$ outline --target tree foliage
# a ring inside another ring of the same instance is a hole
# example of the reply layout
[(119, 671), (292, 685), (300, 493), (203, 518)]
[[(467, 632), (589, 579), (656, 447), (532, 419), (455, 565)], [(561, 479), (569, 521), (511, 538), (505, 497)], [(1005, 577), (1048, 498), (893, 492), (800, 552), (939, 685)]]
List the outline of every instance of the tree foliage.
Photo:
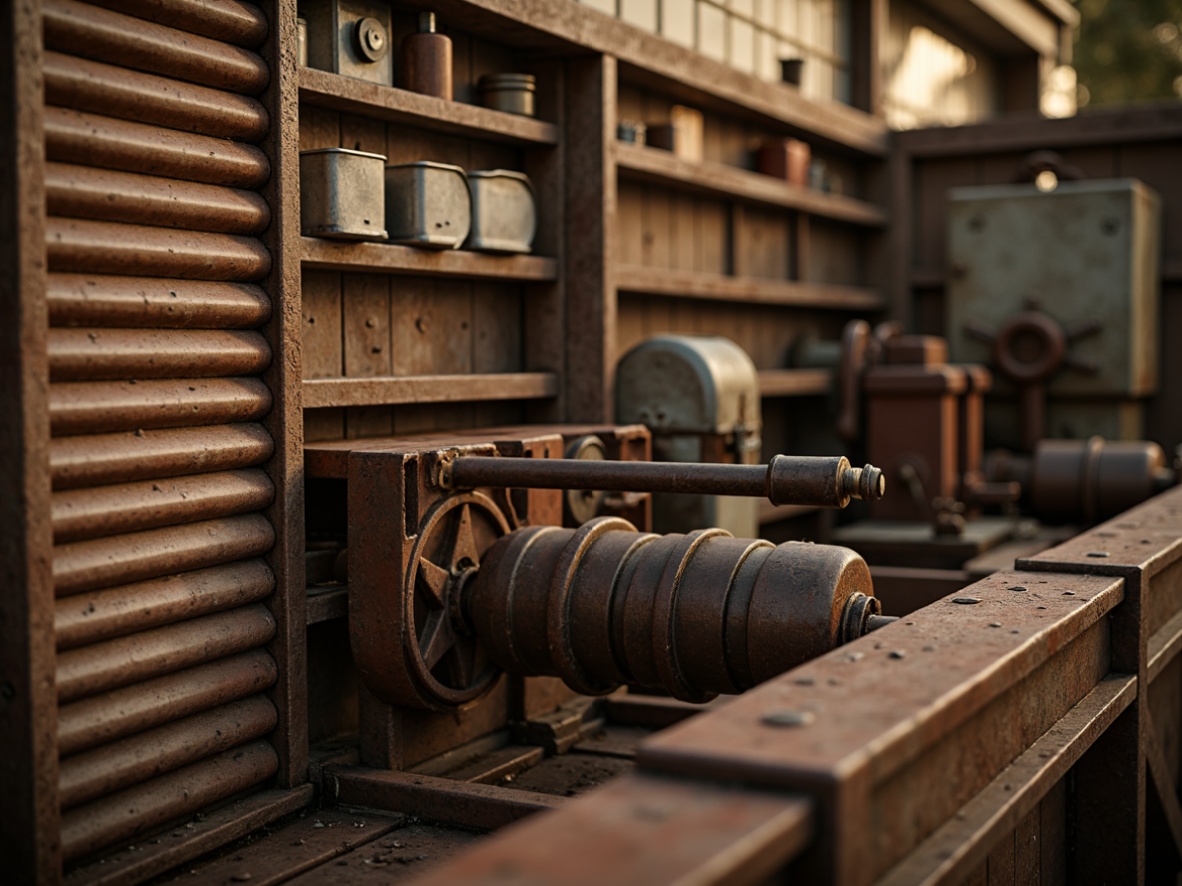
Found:
[(1182, 0), (1072, 0), (1082, 16), (1072, 64), (1078, 73), (1080, 107), (1182, 98)]

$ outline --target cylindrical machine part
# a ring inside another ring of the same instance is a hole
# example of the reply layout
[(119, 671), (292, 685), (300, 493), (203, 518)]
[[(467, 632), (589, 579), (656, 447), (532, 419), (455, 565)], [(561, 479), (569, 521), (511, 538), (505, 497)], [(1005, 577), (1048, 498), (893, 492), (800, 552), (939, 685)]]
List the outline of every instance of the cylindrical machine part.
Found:
[(882, 472), (874, 466), (852, 467), (845, 457), (816, 457), (776, 455), (767, 465), (749, 465), (622, 461), (602, 461), (463, 456), (444, 463), (439, 476), (443, 487), (476, 488), (481, 486), (611, 490), (767, 497), (771, 503), (842, 508), (853, 498), (877, 500), (885, 493), (885, 482)]
[(437, 32), (434, 12), (419, 12), (418, 32), (405, 37), (401, 46), (402, 74), (402, 86), (408, 90), (449, 100), (453, 98), (452, 42), (450, 38)]
[(1107, 441), (1098, 436), (1085, 440), (1041, 440), (1035, 448), (1031, 470), (1029, 499), (1032, 510), (1041, 519), (1048, 522), (1092, 523), (1115, 516), (1168, 487), (1173, 481), (1173, 472), (1169, 469), (1161, 447), (1150, 441)]
[(542, 526), (515, 531), (495, 542), (476, 569), (457, 586), (463, 617), (494, 663), (515, 674), (557, 676), (581, 694), (603, 694), (623, 683), (663, 689), (678, 699), (701, 702), (718, 693), (738, 693), (871, 630), (880, 610), (867, 565), (855, 552), (839, 547), (792, 542), (776, 546), (763, 540), (737, 539), (718, 529), (663, 536), (642, 533), (619, 518), (597, 518), (576, 529)]

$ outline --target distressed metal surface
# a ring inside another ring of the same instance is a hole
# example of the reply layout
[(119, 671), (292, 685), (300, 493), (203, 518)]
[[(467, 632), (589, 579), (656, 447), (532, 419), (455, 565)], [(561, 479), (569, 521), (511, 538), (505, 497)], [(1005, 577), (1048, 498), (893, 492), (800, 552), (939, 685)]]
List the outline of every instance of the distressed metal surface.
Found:
[[(643, 769), (815, 791), (825, 800), (824, 839), (806, 862), (811, 875), (862, 883), (886, 871), (1091, 690), (1108, 669), (1109, 653), (1106, 616), (1123, 598), (1123, 581), (1083, 576), (999, 573), (875, 633), (804, 665), (732, 702), (722, 714), (693, 718), (643, 743), (637, 759)], [(792, 712), (801, 726), (777, 726)]]
[(98, 591), (76, 594), (55, 601), (54, 633), (59, 651), (255, 602), (271, 593), (275, 584), (274, 574), (264, 560), (254, 559), (153, 579), (131, 586), (119, 586)]
[(400, 812), (434, 822), (486, 830), (498, 828), (539, 812), (556, 808), (563, 803), (562, 799), (543, 794), (410, 773), (374, 769), (337, 767), (328, 769), (325, 790), (333, 801), (343, 804)]
[(47, 297), (51, 323), (56, 327), (119, 327), (225, 329), (236, 329), (260, 326), (271, 318), (271, 300), (262, 288), (252, 284), (146, 277), (123, 277), (88, 274), (50, 274), (47, 279)]
[(188, 182), (130, 172), (103, 170), (81, 165), (51, 162), (46, 164), (46, 195), (48, 212), (58, 216), (242, 235), (258, 234), (267, 228), (271, 219), (270, 207), (258, 193), (211, 184)]
[[(418, 883), (480, 882), (526, 884), (641, 884), (682, 882), (742, 884), (763, 882), (804, 847), (814, 832), (811, 803), (802, 797), (707, 784), (692, 784), (645, 774), (621, 779), (563, 809), (560, 814), (538, 817), (473, 850), (454, 862), (426, 874)], [(591, 845), (595, 847), (593, 859), (585, 851)]]
[(156, 430), (138, 429), (130, 432), (57, 438), (51, 442), (49, 456), (52, 481), (55, 490), (82, 488), (122, 482), (179, 476), (254, 467), (268, 459), (274, 451), (273, 440), (262, 425), (250, 423), (235, 423), (230, 425)]
[(262, 151), (251, 145), (59, 107), (48, 107), (45, 114), (46, 157), (50, 160), (65, 163), (83, 163), (98, 167), (241, 188), (256, 187), (266, 182), (270, 174), (270, 162)]
[(268, 67), (259, 55), (249, 50), (121, 13), (102, 9), (76, 0), (43, 0), (46, 45), (56, 50), (216, 88), (254, 95), (265, 89), (269, 79)]
[(405, 819), (401, 816), (383, 816), (355, 810), (323, 809), (303, 814), (293, 821), (284, 823), (267, 835), (240, 846), (227, 848), (214, 859), (195, 863), (187, 869), (158, 881), (162, 883), (185, 883), (194, 886), (224, 886), (228, 883), (248, 882), (252, 886), (270, 886), (287, 882), (305, 872), (329, 863), (401, 828)]
[(266, 741), (256, 741), (177, 770), (146, 783), (99, 799), (64, 813), (62, 821), (62, 848), (66, 860), (74, 860), (120, 840), (124, 840), (259, 784), (274, 775), (279, 765), (274, 749)]
[(168, 675), (151, 679), (135, 685), (62, 706), (59, 715), (58, 744), (63, 756), (90, 748), (242, 698), (265, 691), (275, 683), (278, 669), (274, 659), (263, 650), (255, 650)]
[(522, 487), (571, 489), (587, 488), (623, 491), (713, 494), (767, 497), (774, 505), (791, 504), (842, 508), (853, 498), (875, 500), (882, 498), (885, 491), (881, 471), (870, 465), (860, 468), (852, 467), (845, 457), (774, 456), (767, 465), (621, 461), (590, 461), (574, 459), (525, 460), (463, 455), (444, 463), (441, 474), (444, 484), (458, 488), (493, 487)]
[(269, 477), (260, 469), (220, 472), (194, 476), (61, 491), (54, 494), (52, 504), (55, 542), (60, 543), (113, 535), (252, 512), (266, 507), (273, 499), (275, 490)]

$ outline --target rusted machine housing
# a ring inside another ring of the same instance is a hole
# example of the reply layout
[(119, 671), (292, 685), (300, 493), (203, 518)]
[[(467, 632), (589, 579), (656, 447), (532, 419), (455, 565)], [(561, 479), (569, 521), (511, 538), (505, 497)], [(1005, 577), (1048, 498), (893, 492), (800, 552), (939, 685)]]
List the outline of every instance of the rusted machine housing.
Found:
[[(1161, 201), (1156, 192), (1132, 178), (1062, 182), (1046, 193), (1031, 184), (952, 189), (949, 195), (948, 249), (949, 253), (948, 307), (945, 331), (953, 361), (992, 362), (999, 370), (999, 388), (988, 411), (990, 445), (1030, 449), (1038, 439), (1099, 435), (1109, 439), (1138, 439), (1144, 436), (1144, 400), (1158, 388), (1159, 257), (1161, 237)], [(1017, 412), (1000, 398), (1028, 400)], [(1035, 418), (1045, 396), (1045, 421)]]
[[(487, 699), (496, 706), (501, 674), (558, 676), (575, 692), (598, 696), (626, 684), (660, 689), (686, 701), (705, 701), (718, 692), (738, 692), (870, 630), (878, 610), (865, 562), (850, 551), (833, 547), (737, 539), (719, 528), (657, 537), (618, 517), (598, 517), (575, 529), (562, 529), (562, 494), (557, 490), (462, 480), (467, 464), (492, 477), (500, 465), (527, 472), (561, 458), (567, 445), (559, 428), (536, 427), (526, 435), (479, 433), (447, 441), (406, 441), (384, 446), (368, 443), (347, 455), (350, 638), (357, 667), (369, 692), (384, 704), (443, 711), (468, 709)], [(799, 487), (803, 500), (841, 504), (854, 496), (880, 497), (882, 477), (870, 468), (854, 469), (844, 459), (773, 462), (757, 487), (780, 497)], [(504, 715), (523, 719), (541, 711), (525, 706)], [(614, 428), (595, 432), (611, 438)], [(764, 469), (735, 469), (744, 475)], [(527, 700), (521, 688), (510, 695)]]
[[(654, 456), (658, 461), (751, 464), (759, 462), (762, 423), (757, 373), (749, 356), (735, 343), (719, 336), (686, 336), (664, 335), (651, 338), (633, 347), (619, 361), (616, 372), (616, 419), (622, 423), (638, 423), (647, 426), (653, 435)], [(654, 499), (654, 520), (657, 530), (683, 532), (717, 525), (743, 537), (758, 535), (757, 504), (749, 498), (663, 494)]]

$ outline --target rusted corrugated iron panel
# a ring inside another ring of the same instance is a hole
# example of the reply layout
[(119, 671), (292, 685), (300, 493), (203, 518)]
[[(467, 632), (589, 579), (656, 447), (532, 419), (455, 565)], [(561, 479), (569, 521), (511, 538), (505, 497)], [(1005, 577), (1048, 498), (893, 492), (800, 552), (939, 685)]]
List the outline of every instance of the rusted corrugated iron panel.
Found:
[(54, 574), (56, 595), (63, 596), (259, 556), (267, 552), (274, 542), (274, 529), (261, 514), (250, 514), (107, 538), (56, 545), (54, 555)]
[(263, 696), (257, 695), (189, 718), (181, 719), (112, 744), (66, 758), (61, 764), (59, 794), (63, 808), (70, 808), (263, 736), (273, 728), (276, 722), (275, 707)]
[(59, 700), (67, 702), (238, 653), (263, 645), (273, 637), (275, 628), (274, 618), (264, 606), (256, 604), (179, 623), (60, 653), (58, 657), (56, 682)]
[(70, 810), (62, 817), (62, 845), (65, 858), (71, 861), (118, 841), (128, 839), (256, 785), (275, 774), (279, 759), (267, 741), (255, 741), (125, 790)]
[(58, 216), (232, 234), (258, 234), (267, 227), (271, 219), (269, 206), (257, 193), (220, 185), (179, 181), (174, 179), (130, 172), (108, 170), (74, 164), (50, 162), (46, 164), (46, 199), (49, 212)]
[(46, 222), (48, 265), (51, 271), (90, 271), (94, 273), (170, 276), (206, 280), (231, 281), (253, 281), (262, 278), (270, 269), (270, 255), (258, 240), (244, 236), (52, 217)]
[(72, 0), (41, 0), (46, 47), (81, 57), (249, 95), (256, 95), (265, 88), (269, 79), (268, 67), (262, 58), (252, 51), (132, 16)]
[(51, 427), (55, 436), (252, 421), (261, 418), (271, 407), (271, 394), (266, 385), (256, 378), (224, 378), (136, 382), (131, 381), (60, 383), (53, 385), (50, 394)]
[(55, 327), (117, 327), (220, 329), (242, 329), (260, 326), (271, 317), (270, 299), (260, 287), (252, 284), (135, 276), (128, 277), (81, 274), (48, 274), (47, 289), (51, 324)]
[(59, 749), (63, 757), (242, 698), (265, 691), (274, 684), (277, 677), (277, 664), (265, 650), (259, 649), (150, 680), (62, 706), (59, 712)]
[(45, 109), (46, 159), (64, 163), (82, 163), (101, 168), (129, 171), (190, 181), (243, 188), (260, 187), (270, 176), (270, 164), (265, 154), (256, 147), (219, 138), (213, 138), (65, 108), (51, 107)]
[(255, 602), (269, 595), (274, 588), (274, 575), (265, 561), (256, 558), (133, 584), (57, 599), (54, 626), (58, 649), (65, 650), (220, 611)]
[(269, 118), (263, 106), (252, 98), (149, 74), (130, 71), (124, 68), (50, 51), (45, 53), (45, 94), (47, 104), (64, 107), (211, 136), (253, 142), (261, 139), (269, 127)]
[(261, 425), (248, 423), (158, 430), (139, 430), (122, 433), (56, 438), (50, 446), (50, 464), (54, 489), (68, 489), (122, 482), (246, 468), (263, 463), (274, 451), (273, 441)]

